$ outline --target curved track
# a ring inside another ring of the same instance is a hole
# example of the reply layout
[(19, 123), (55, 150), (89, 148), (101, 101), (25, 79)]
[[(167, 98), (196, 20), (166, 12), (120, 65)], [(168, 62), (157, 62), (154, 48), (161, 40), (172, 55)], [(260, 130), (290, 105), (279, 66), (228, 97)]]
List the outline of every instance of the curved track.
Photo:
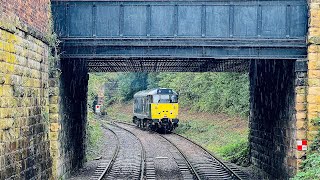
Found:
[(177, 147), (181, 152), (185, 154), (186, 158), (189, 159), (190, 163), (195, 170), (198, 174), (199, 175), (199, 179), (243, 179), (234, 172), (225, 166), (226, 165), (213, 156), (204, 149), (191, 141), (188, 139), (174, 134), (170, 134), (168, 135), (159, 135), (161, 136)]
[(118, 144), (116, 149), (113, 154), (111, 161), (108, 163), (101, 163), (96, 170), (91, 179), (99, 180), (104, 179), (144, 179), (145, 165), (145, 151), (139, 138), (138, 138), (131, 132), (117, 126), (117, 125), (109, 123), (108, 126), (102, 124), (103, 128), (110, 130), (116, 137)]
[[(173, 133), (171, 134), (156, 134), (163, 138), (166, 142), (170, 144), (175, 147), (170, 149), (172, 154), (172, 149), (176, 149), (180, 155), (180, 157), (183, 157), (183, 160), (177, 160), (176, 162), (181, 165), (179, 167), (181, 172), (187, 169), (190, 171), (193, 176), (188, 178), (183, 178), (186, 179), (243, 179), (247, 179), (246, 175), (235, 167), (228, 167), (231, 165), (225, 163), (221, 161), (209, 152), (204, 148), (198, 144), (182, 136)], [(130, 126), (136, 126), (128, 123), (117, 122), (123, 124)], [(166, 147), (169, 149), (171, 147)]]
[(218, 164), (219, 164), (225, 169), (230, 172), (231, 175), (237, 179), (243, 180), (248, 179), (248, 177), (247, 175), (232, 164), (228, 162), (224, 162), (222, 161), (206, 149), (204, 147), (197, 143), (192, 140), (189, 139), (181, 135), (174, 133), (173, 134), (182, 138), (196, 145), (208, 154), (214, 159), (216, 160)]
[(118, 137), (114, 131), (110, 129), (103, 125), (102, 126), (102, 127), (110, 131), (115, 136), (117, 143), (115, 151), (113, 153), (112, 157), (110, 161), (105, 163), (100, 163), (98, 167), (96, 169), (94, 173), (91, 177), (90, 179), (93, 180), (102, 180), (106, 173), (110, 171), (113, 164), (114, 164), (115, 160), (118, 155), (120, 148), (120, 141)]

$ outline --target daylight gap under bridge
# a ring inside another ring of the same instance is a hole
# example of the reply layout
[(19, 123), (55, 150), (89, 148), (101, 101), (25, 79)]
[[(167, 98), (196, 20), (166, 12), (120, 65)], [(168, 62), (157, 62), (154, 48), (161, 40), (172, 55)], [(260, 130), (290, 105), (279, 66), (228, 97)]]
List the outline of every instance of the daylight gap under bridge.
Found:
[[(250, 0), (243, 1), (237, 0), (216, 0), (208, 1), (202, 0), (171, 1), (167, 0), (155, 1), (113, 0), (109, 1), (101, 0), (52, 0), (52, 9), (54, 20), (55, 30), (61, 40), (60, 47), (64, 76), (71, 76), (65, 80), (75, 85), (70, 89), (66, 84), (64, 92), (70, 94), (70, 103), (73, 97), (71, 92), (81, 87), (87, 87), (86, 76), (76, 77), (77, 67), (85, 73), (84, 66), (90, 72), (165, 72), (169, 71), (180, 72), (232, 71), (236, 72), (249, 71), (250, 76), (251, 100), (251, 132), (250, 136), (251, 158), (254, 164), (260, 168), (278, 178), (286, 178), (293, 175), (297, 164), (294, 156), (295, 128), (294, 96), (295, 80), (297, 76), (297, 65), (295, 65), (297, 59), (304, 60), (307, 56), (307, 50), (306, 40), (308, 17), (307, 1), (301, 0), (254, 1)], [(86, 108), (79, 105), (65, 102), (75, 112)], [(71, 156), (72, 162), (78, 162), (81, 156)], [(78, 121), (87, 121), (84, 113)], [(83, 145), (75, 143), (72, 147), (83, 147)], [(270, 108), (267, 103), (273, 104)], [(83, 133), (78, 135), (83, 138)], [(68, 149), (65, 154), (72, 150)]]

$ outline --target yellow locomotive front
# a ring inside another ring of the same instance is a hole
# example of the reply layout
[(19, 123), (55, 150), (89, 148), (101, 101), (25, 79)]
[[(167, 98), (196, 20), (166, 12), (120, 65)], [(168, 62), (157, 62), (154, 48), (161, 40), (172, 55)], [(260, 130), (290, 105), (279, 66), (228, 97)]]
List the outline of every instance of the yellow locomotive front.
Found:
[(152, 128), (158, 128), (162, 129), (166, 131), (171, 131), (178, 126), (178, 122), (179, 122), (178, 118), (177, 118), (179, 110), (177, 109), (179, 108), (178, 101), (178, 95), (172, 91), (172, 94), (168, 94), (164, 93), (160, 95), (161, 91), (160, 89), (160, 93), (152, 96), (151, 111), (151, 119), (152, 119), (154, 123), (153, 122), (152, 126), (157, 126)]
[[(167, 132), (171, 131), (177, 127), (179, 122), (178, 117), (179, 108), (178, 99), (178, 94), (171, 89), (163, 88), (160, 88), (151, 90), (139, 92), (134, 96), (135, 100), (134, 107), (134, 113), (133, 122), (139, 126), (145, 128), (151, 129), (155, 131), (159, 130)], [(141, 107), (142, 111), (136, 110), (136, 107)]]

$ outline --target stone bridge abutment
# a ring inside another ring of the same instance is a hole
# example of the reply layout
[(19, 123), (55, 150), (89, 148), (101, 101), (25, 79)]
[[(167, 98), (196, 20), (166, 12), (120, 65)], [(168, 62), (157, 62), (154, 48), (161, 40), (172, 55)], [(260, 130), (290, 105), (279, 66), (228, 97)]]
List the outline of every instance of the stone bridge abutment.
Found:
[[(85, 59), (73, 59), (63, 58), (59, 64), (59, 70), (50, 66), (51, 59), (50, 40), (50, 0), (44, 0), (36, 5), (29, 1), (18, 1), (12, 2), (0, 0), (0, 179), (14, 178), (19, 179), (55, 179), (68, 177), (73, 170), (82, 166), (85, 159), (85, 148), (87, 104), (88, 72)], [(313, 120), (320, 117), (320, 0), (309, 0), (309, 30), (307, 36), (307, 59), (289, 60), (252, 60), (250, 67), (250, 90), (251, 94), (250, 137), (251, 160), (254, 165), (275, 177), (286, 179), (296, 173), (306, 155), (306, 151), (297, 151), (297, 141), (307, 140), (309, 145), (319, 132), (319, 126), (315, 125)]]
[(53, 72), (50, 81), (53, 88), (52, 94), (49, 98), (53, 104), (50, 108), (50, 112), (55, 112), (50, 118), (51, 125), (49, 135), (52, 145), (51, 148), (51, 155), (53, 159), (53, 175), (57, 178), (64, 178), (69, 177), (72, 172), (82, 167), (85, 160), (86, 138), (87, 110), (87, 99), (88, 77), (86, 61), (77, 59), (76, 60), (66, 59), (61, 59), (59, 65), (59, 70)]
[(285, 179), (294, 175), (297, 167), (296, 148), (296, 133), (298, 133), (296, 117), (299, 117), (301, 112), (296, 112), (296, 90), (300, 91), (305, 88), (305, 80), (306, 72), (302, 72), (296, 71), (296, 62), (291, 60), (282, 61), (274, 60), (255, 60), (257, 61), (252, 61), (250, 71), (250, 100), (251, 104), (250, 111), (250, 133), (249, 137), (250, 147), (250, 154), (252, 163), (272, 176)]

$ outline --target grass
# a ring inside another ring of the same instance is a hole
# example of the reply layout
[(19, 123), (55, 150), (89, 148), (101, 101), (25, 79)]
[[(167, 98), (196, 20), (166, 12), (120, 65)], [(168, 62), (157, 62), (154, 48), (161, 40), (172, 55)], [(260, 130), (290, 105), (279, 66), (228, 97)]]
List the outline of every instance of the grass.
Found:
[(118, 121), (122, 121), (131, 123), (132, 121), (132, 102), (127, 102), (129, 103), (114, 104), (111, 106), (107, 107), (107, 109), (106, 109), (108, 117), (112, 118), (113, 119)]
[(88, 116), (87, 135), (87, 148), (86, 159), (89, 161), (94, 159), (97, 155), (97, 149), (99, 149), (98, 144), (99, 142), (102, 138), (102, 129), (100, 125), (97, 121), (93, 112), (88, 112)]
[[(228, 116), (224, 114), (220, 114), (197, 112), (193, 112), (185, 108), (180, 108), (179, 117), (180, 121), (179, 126), (175, 131), (177, 133), (189, 138), (198, 143), (210, 151), (217, 156), (223, 159), (245, 166), (249, 165), (248, 156), (248, 121), (240, 117), (234, 117)], [(127, 122), (131, 122), (132, 118), (132, 102), (128, 102), (130, 103), (117, 104), (107, 107), (107, 113), (110, 118), (118, 120)]]
[[(186, 121), (181, 121), (179, 126), (176, 130), (176, 134), (177, 133), (189, 138), (198, 143), (210, 151), (214, 154), (219, 157), (237, 164), (246, 166), (249, 165), (248, 154), (248, 135), (247, 131), (242, 129), (236, 128), (232, 128), (234, 122), (226, 121), (223, 123), (214, 120), (208, 121), (197, 119), (193, 119)], [(220, 121), (223, 122), (223, 120)]]

